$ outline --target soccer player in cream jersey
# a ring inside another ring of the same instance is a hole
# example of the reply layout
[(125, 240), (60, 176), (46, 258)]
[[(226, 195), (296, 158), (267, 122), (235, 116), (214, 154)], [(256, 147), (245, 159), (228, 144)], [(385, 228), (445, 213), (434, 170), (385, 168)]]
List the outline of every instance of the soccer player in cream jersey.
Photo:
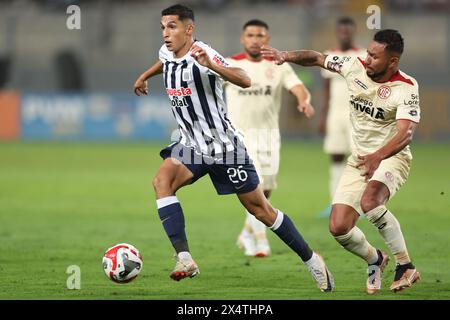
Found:
[(134, 86), (135, 93), (139, 95), (148, 93), (147, 79), (162, 73), (167, 94), (169, 98), (172, 112), (178, 124), (181, 137), (179, 141), (171, 144), (160, 152), (163, 161), (153, 181), (158, 213), (164, 229), (176, 253), (176, 264), (169, 276), (176, 281), (199, 274), (199, 268), (191, 254), (186, 235), (184, 213), (175, 193), (181, 188), (196, 181), (207, 174), (219, 195), (236, 194), (243, 206), (267, 226), (300, 257), (307, 267), (320, 290), (324, 292), (332, 291), (334, 286), (333, 279), (320, 255), (312, 251), (288, 216), (279, 210), (273, 208), (264, 195), (254, 166), (246, 150), (241, 136), (228, 118), (226, 105), (223, 99), (223, 82), (227, 81), (243, 88), (251, 86), (251, 80), (242, 68), (230, 67), (222, 56), (208, 45), (192, 38), (195, 27), (193, 10), (182, 5), (174, 5), (162, 11), (161, 26), (164, 43), (159, 52), (159, 60), (138, 78)]
[[(321, 110), (318, 123), (320, 134), (324, 136), (324, 151), (330, 156), (331, 160), (329, 183), (329, 192), (332, 199), (343, 171), (346, 165), (346, 157), (351, 153), (350, 146), (351, 139), (350, 134), (350, 128), (349, 95), (345, 79), (338, 74), (321, 68), (321, 74), (324, 79), (323, 92), (324, 104)], [(366, 51), (354, 45), (354, 40), (356, 29), (356, 25), (353, 19), (346, 17), (342, 17), (337, 21), (336, 30), (336, 34), (339, 45), (338, 48), (327, 50), (324, 54), (329, 55), (366, 57)], [(330, 216), (331, 205), (320, 215), (325, 216)]]
[[(246, 89), (230, 84), (226, 86), (226, 96), (230, 119), (235, 126), (244, 136), (244, 142), (256, 168), (261, 181), (261, 185), (266, 198), (270, 197), (272, 190), (276, 189), (277, 183), (276, 179), (279, 168), (280, 139), (279, 124), (279, 114), (281, 106), (282, 87), (288, 90), (297, 98), (299, 112), (304, 112), (308, 118), (313, 116), (314, 110), (310, 103), (310, 94), (290, 65), (286, 64), (278, 66), (268, 59), (263, 59), (261, 55), (261, 46), (269, 43), (270, 38), (268, 25), (263, 21), (255, 19), (245, 23), (241, 37), (241, 42), (245, 51), (228, 58), (229, 65), (244, 69), (252, 80), (252, 86)], [(244, 227), (238, 237), (238, 245), (245, 250), (245, 255), (263, 257), (270, 255), (270, 247), (266, 235), (266, 226), (247, 211)]]
[(326, 55), (312, 50), (281, 51), (268, 47), (263, 48), (263, 56), (274, 59), (276, 63), (291, 62), (306, 66), (318, 66), (340, 74), (346, 80), (350, 96), (350, 110), (352, 145), (352, 151), (334, 196), (329, 226), (331, 235), (347, 250), (368, 262), (369, 275), (366, 284), (367, 294), (376, 294), (381, 288), (381, 280), (383, 271), (389, 259), (388, 255), (370, 244), (355, 223), (362, 213), (377, 228), (396, 261), (395, 276), (390, 288), (395, 293), (411, 286), (420, 279), (420, 275), (410, 258), (399, 223), (391, 211), (386, 208), (386, 204), (406, 181), (410, 169), (412, 157), (409, 146), (420, 118), (418, 82), (412, 77), (399, 70), (399, 62), (404, 49), (404, 40), (397, 30), (386, 29), (377, 32), (368, 47), (366, 59), (347, 56)]

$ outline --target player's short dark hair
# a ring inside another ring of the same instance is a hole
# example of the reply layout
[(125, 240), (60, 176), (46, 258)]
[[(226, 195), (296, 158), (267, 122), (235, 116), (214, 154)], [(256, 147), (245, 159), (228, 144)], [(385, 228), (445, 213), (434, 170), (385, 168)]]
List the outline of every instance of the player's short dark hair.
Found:
[(356, 27), (356, 24), (353, 18), (346, 16), (342, 17), (340, 17), (337, 21), (337, 25), (339, 26), (343, 25), (344, 26), (351, 26)]
[(377, 42), (386, 44), (386, 50), (396, 53), (400, 55), (403, 53), (404, 47), (404, 42), (403, 38), (400, 33), (396, 30), (390, 29), (385, 29), (377, 32), (374, 36), (373, 40)]
[(257, 19), (253, 19), (248, 21), (244, 24), (243, 29), (244, 30), (249, 26), (258, 26), (266, 28), (266, 30), (269, 30), (269, 27), (267, 23), (261, 20)]
[(189, 19), (193, 21), (194, 21), (194, 14), (193, 10), (186, 6), (180, 4), (176, 4), (169, 7), (161, 11), (161, 16), (174, 15), (178, 16), (179, 20), (183, 21)]

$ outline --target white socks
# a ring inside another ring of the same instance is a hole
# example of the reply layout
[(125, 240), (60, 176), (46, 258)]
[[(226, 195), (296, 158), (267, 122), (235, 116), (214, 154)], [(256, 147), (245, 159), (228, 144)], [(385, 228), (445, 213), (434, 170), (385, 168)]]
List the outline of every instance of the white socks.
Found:
[(378, 255), (376, 249), (368, 243), (363, 232), (359, 228), (355, 226), (350, 230), (347, 234), (334, 237), (338, 243), (339, 243), (347, 250), (367, 261), (368, 264), (376, 263), (378, 259)]
[(272, 231), (276, 231), (281, 225), (283, 221), (284, 217), (283, 211), (277, 210), (277, 215), (276, 219), (274, 223), (270, 228)]
[(184, 252), (179, 252), (178, 254), (178, 258), (181, 260), (192, 260), (192, 257), (190, 253), (186, 251), (182, 251)]
[(156, 200), (158, 210), (164, 207), (168, 206), (175, 203), (178, 203), (179, 201), (176, 196), (169, 196), (159, 199)]
[(381, 205), (369, 211), (365, 214), (368, 220), (378, 229), (381, 236), (382, 236), (390, 250), (395, 257), (397, 263), (402, 264), (406, 264), (411, 262), (408, 254), (404, 238), (398, 221), (392, 213), (383, 205)]

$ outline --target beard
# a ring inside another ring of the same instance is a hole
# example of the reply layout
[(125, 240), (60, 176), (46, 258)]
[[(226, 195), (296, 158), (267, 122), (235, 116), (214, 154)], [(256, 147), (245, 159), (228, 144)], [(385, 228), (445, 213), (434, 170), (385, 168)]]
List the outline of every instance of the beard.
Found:
[(352, 47), (352, 43), (350, 42), (343, 42), (342, 44), (341, 42), (341, 47), (342, 51), (347, 51), (351, 49)]
[(259, 59), (261, 56), (261, 52), (255, 53), (248, 50), (245, 51), (254, 59)]
[(387, 72), (388, 68), (385, 68), (384, 70), (377, 72), (368, 73), (370, 72), (368, 71), (366, 71), (367, 76), (373, 80), (378, 79), (384, 76)]

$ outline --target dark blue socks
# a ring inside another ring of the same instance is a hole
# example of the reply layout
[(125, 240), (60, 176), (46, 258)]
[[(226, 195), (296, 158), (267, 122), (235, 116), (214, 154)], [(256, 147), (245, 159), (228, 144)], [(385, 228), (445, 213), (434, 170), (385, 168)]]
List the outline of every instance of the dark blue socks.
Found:
[(278, 210), (278, 214), (275, 222), (270, 228), (275, 234), (293, 250), (300, 256), (303, 262), (305, 262), (311, 259), (313, 253), (289, 217)]
[(185, 251), (189, 251), (185, 230), (185, 222), (183, 212), (179, 202), (176, 196), (169, 196), (157, 200), (158, 213), (166, 233), (170, 240), (177, 253)]

